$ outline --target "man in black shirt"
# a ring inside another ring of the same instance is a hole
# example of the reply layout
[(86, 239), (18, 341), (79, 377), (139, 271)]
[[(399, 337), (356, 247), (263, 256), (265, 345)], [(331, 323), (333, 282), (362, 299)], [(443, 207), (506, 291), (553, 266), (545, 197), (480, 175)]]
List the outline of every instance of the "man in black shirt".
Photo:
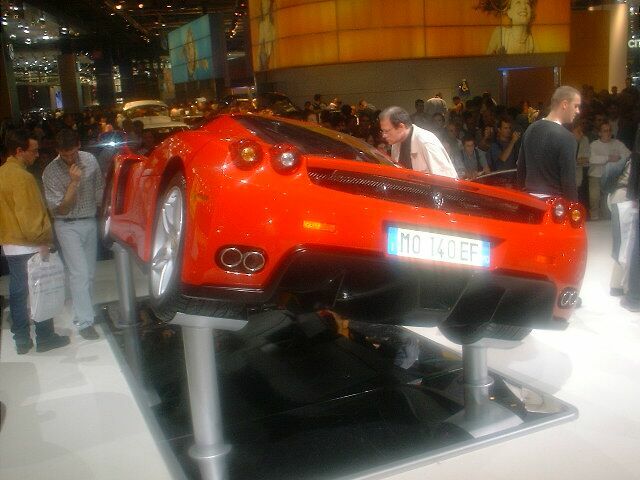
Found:
[(562, 196), (571, 200), (577, 200), (578, 196), (576, 184), (576, 162), (577, 142), (572, 133), (562, 125), (571, 123), (580, 110), (581, 96), (575, 88), (568, 86), (560, 86), (554, 93), (551, 99), (551, 109), (547, 117), (532, 124), (524, 133), (517, 163), (518, 181), (528, 191), (536, 193), (543, 193)]

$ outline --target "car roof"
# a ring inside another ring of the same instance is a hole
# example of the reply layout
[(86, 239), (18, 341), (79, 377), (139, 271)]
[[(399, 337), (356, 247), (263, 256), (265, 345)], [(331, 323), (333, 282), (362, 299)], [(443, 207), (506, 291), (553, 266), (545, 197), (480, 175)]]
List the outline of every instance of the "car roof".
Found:
[(127, 110), (129, 109), (146, 105), (161, 106), (167, 107), (168, 109), (168, 105), (164, 102), (159, 100), (137, 100), (139, 101), (134, 101), (125, 103), (123, 107), (123, 110)]

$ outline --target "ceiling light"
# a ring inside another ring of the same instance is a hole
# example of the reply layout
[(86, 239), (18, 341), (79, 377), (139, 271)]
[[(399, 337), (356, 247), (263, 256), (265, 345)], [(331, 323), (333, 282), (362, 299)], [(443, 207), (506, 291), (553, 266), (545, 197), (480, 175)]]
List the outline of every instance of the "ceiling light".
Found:
[(143, 3), (139, 3), (138, 5), (138, 9), (139, 7), (140, 9), (144, 8), (144, 4)]
[(3, 26), (7, 26), (8, 24), (9, 23), (5, 20), (1, 20), (3, 21), (1, 22)]
[(115, 6), (115, 9), (120, 10), (122, 9), (122, 5), (120, 4), (119, 4)]
[(48, 40), (51, 38), (47, 35), (43, 35), (42, 39), (44, 40)]
[(10, 34), (9, 38), (11, 39), (15, 39), (16, 37), (16, 35), (14, 34)]

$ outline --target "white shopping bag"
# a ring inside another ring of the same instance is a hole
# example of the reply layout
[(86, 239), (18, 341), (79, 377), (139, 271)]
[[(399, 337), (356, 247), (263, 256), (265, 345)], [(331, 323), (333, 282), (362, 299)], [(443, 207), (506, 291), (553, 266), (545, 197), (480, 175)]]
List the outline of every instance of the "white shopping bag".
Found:
[(617, 204), (619, 213), (621, 241), (619, 252), (618, 260), (622, 265), (626, 265), (632, 253), (633, 245), (636, 240), (636, 232), (638, 228), (638, 209), (632, 201), (625, 201)]
[(43, 261), (41, 256), (38, 252), (30, 258), (28, 262), (28, 279), (30, 303), (31, 318), (37, 322), (49, 319), (61, 313), (64, 307), (65, 295), (65, 281), (64, 268), (58, 253), (51, 253), (47, 261)]

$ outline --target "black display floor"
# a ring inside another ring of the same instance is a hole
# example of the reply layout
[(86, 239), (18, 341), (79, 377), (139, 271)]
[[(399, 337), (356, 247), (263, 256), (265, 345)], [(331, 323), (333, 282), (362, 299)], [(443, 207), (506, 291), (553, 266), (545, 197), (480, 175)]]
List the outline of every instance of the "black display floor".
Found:
[[(490, 401), (523, 423), (476, 439), (455, 421), (465, 414), (461, 357), (401, 327), (353, 323), (339, 335), (332, 320), (314, 315), (298, 318), (274, 311), (237, 332), (215, 331), (215, 341), (225, 441), (233, 447), (227, 458), (228, 479), (312, 479), (377, 477), (456, 455), (466, 451), (573, 419), (578, 415), (575, 408), (550, 396), (518, 384), (492, 372), (494, 382), (490, 389)], [(154, 393), (150, 408), (164, 436), (159, 442), (167, 442), (188, 478), (200, 479), (198, 468), (187, 452), (193, 441), (181, 327), (160, 324), (142, 301), (138, 308), (139, 325), (136, 329), (141, 348), (138, 358), (141, 380), (131, 387)], [(106, 324), (125, 359), (123, 331), (118, 328), (118, 303), (103, 305)]]

